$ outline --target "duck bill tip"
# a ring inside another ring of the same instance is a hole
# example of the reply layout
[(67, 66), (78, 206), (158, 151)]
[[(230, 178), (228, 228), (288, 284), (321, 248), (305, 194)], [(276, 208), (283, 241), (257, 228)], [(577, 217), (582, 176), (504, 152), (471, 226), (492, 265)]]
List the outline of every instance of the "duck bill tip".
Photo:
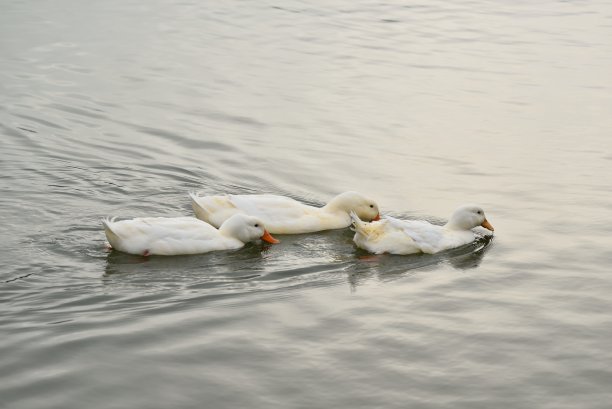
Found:
[(264, 230), (264, 234), (261, 236), (261, 240), (262, 240), (268, 243), (275, 244), (277, 244), (281, 242), (275, 238), (266, 230)]
[(378, 214), (371, 220), (374, 221), (379, 221), (381, 219), (380, 214)]
[(494, 230), (493, 226), (485, 219), (482, 223), (481, 226), (493, 232)]

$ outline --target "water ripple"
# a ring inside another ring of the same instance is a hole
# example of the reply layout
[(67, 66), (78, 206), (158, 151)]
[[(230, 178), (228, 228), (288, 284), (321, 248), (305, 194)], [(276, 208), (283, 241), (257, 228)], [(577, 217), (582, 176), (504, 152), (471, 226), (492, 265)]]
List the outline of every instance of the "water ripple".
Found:
[[(413, 3), (335, 1), (324, 6), (289, 1), (281, 4), (167, 1), (165, 2), (59, 2), (5, 2), (0, 18), (0, 146), (0, 206), (3, 235), (0, 276), (1, 322), (0, 393), (4, 406), (15, 408), (135, 407), (277, 407), (324, 407), (608, 408), (610, 400), (610, 239), (609, 135), (611, 6), (603, 1), (496, 2), (487, 0)], [(137, 257), (106, 250), (100, 217), (177, 216), (192, 215), (186, 192), (194, 189), (207, 193), (278, 193), (318, 206), (342, 190), (359, 190), (377, 199), (384, 213), (441, 224), (458, 203), (481, 202), (496, 229), (496, 235), (438, 255), (374, 256), (355, 248), (349, 229), (307, 235), (283, 236), (278, 246), (251, 244), (240, 250), (184, 257)]]

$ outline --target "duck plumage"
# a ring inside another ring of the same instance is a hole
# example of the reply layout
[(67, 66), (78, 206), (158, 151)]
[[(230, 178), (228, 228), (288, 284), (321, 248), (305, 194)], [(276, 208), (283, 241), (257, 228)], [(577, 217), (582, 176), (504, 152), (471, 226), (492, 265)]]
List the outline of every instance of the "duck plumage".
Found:
[(241, 213), (255, 216), (261, 219), (271, 233), (282, 234), (296, 234), (348, 227), (352, 221), (348, 212), (353, 211), (361, 217), (367, 220), (379, 219), (379, 211), (376, 203), (356, 192), (346, 192), (337, 196), (326, 205), (322, 207), (317, 207), (305, 204), (288, 197), (276, 195), (234, 195), (200, 196), (190, 192), (193, 209), (197, 218), (208, 222), (214, 226), (218, 226), (230, 216)]
[(412, 254), (421, 252), (431, 254), (468, 244), (475, 240), (475, 235), (471, 228), (481, 226), (493, 231), (493, 228), (487, 220), (483, 210), (479, 206), (467, 205), (456, 210), (447, 224), (440, 226), (421, 220), (402, 220), (388, 216), (379, 221), (368, 223), (363, 222), (355, 213), (351, 214), (353, 228), (355, 234), (353, 239), (357, 246), (370, 252), (377, 254), (389, 253), (394, 254)]
[(146, 256), (151, 255), (165, 255), (196, 254), (219, 250), (237, 249), (243, 246), (247, 242), (256, 240), (260, 238), (270, 242), (278, 242), (266, 230), (263, 223), (257, 218), (244, 215), (237, 215), (227, 220), (218, 230), (206, 222), (191, 217), (150, 217), (119, 221), (112, 219), (102, 219), (106, 236), (112, 248), (127, 253)]

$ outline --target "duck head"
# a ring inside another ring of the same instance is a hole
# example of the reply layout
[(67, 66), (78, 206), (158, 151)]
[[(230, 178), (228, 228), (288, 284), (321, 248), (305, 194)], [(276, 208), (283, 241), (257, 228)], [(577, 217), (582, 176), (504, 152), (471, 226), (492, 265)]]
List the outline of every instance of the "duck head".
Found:
[(379, 209), (377, 204), (372, 200), (356, 192), (349, 191), (341, 194), (332, 199), (324, 208), (330, 211), (342, 211), (348, 214), (352, 211), (356, 213), (361, 220), (370, 221), (375, 221), (380, 219)]
[(279, 243), (279, 240), (275, 239), (265, 228), (261, 220), (257, 218), (243, 214), (235, 214), (225, 221), (219, 228), (220, 234), (237, 239), (244, 243), (260, 239), (273, 244)]
[(495, 231), (493, 227), (487, 220), (483, 209), (475, 205), (466, 205), (457, 209), (452, 215), (446, 226), (449, 228), (457, 230), (468, 230), (478, 226), (481, 226), (491, 231)]

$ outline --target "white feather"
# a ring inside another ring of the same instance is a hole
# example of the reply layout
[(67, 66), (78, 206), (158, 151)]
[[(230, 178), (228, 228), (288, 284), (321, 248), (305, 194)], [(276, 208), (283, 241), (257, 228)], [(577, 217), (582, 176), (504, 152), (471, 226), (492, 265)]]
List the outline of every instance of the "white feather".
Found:
[(350, 225), (349, 210), (357, 211), (371, 219), (378, 215), (378, 206), (372, 201), (354, 192), (346, 192), (333, 199), (328, 205), (319, 208), (301, 203), (291, 198), (277, 195), (239, 195), (199, 196), (190, 194), (196, 217), (218, 226), (229, 217), (237, 213), (248, 214), (260, 218), (271, 233), (288, 234), (308, 233), (322, 230), (343, 228)]
[(228, 227), (222, 226), (220, 231), (207, 223), (192, 217), (184, 217), (168, 218), (160, 217), (138, 218), (116, 222), (107, 218), (102, 220), (106, 236), (112, 247), (117, 250), (132, 254), (143, 255), (163, 255), (196, 254), (219, 250), (224, 250), (240, 248), (248, 241), (255, 240), (264, 235), (265, 229), (263, 224), (259, 219), (243, 215), (228, 220)]
[(463, 207), (454, 213), (450, 222), (443, 226), (434, 225), (426, 221), (408, 220), (402, 220), (387, 216), (382, 220), (366, 224), (353, 216), (355, 228), (354, 242), (361, 248), (377, 254), (387, 253), (396, 254), (410, 254), (422, 252), (431, 254), (464, 245), (474, 241), (475, 236), (471, 229), (487, 221), (483, 210), (477, 207)]

